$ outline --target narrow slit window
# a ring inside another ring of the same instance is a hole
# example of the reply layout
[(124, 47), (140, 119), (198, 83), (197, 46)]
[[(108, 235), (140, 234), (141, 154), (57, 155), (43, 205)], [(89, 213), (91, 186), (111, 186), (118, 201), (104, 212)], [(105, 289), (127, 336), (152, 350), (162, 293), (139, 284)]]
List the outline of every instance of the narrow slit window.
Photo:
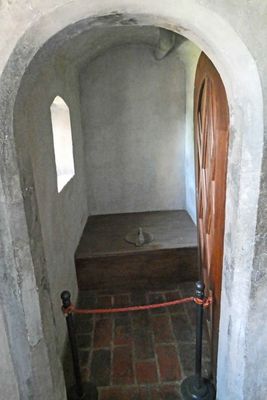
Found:
[(54, 100), (50, 107), (52, 124), (53, 138), (55, 161), (56, 165), (57, 179), (57, 187), (59, 193), (68, 182), (75, 174), (74, 162), (73, 155), (73, 149), (72, 136), (70, 116), (69, 108), (61, 97), (57, 96)]

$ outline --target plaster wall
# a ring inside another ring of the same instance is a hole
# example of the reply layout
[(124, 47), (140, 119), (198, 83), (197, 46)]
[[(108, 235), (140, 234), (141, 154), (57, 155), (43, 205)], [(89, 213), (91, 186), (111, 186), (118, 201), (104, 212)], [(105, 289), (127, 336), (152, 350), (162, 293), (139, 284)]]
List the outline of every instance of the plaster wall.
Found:
[[(16, 141), (22, 174), (21, 178), (22, 182), (27, 182), (30, 166), (33, 172), (33, 180), (32, 185), (27, 184), (25, 189), (27, 193), (35, 190), (41, 227), (41, 239), (44, 246), (44, 256), (46, 261), (48, 277), (47, 283), (52, 305), (58, 348), (58, 354), (61, 356), (66, 334), (66, 328), (65, 321), (60, 312), (61, 306), (60, 293), (66, 289), (71, 291), (74, 301), (77, 294), (77, 285), (74, 261), (74, 254), (87, 218), (87, 206), (84, 176), (83, 151), (83, 138), (81, 129), (79, 96), (77, 75), (63, 60), (52, 56), (49, 60), (41, 64), (39, 59), (31, 66), (24, 78), (16, 103), (16, 118), (14, 122)], [(57, 189), (57, 176), (54, 152), (50, 106), (54, 99), (58, 95), (62, 97), (69, 107), (72, 132), (75, 174), (59, 193)], [(38, 245), (38, 237), (34, 236), (34, 246)], [(32, 205), (26, 210), (26, 214), (30, 215)], [(30, 159), (26, 161), (26, 151), (30, 153)]]
[(195, 165), (194, 158), (195, 160), (194, 151), (194, 85), (196, 69), (201, 50), (195, 44), (190, 41), (184, 41), (179, 47), (177, 53), (184, 65), (186, 76), (185, 82), (186, 84), (186, 112), (185, 135), (185, 159), (184, 163), (185, 173), (185, 207), (194, 222), (196, 223), (196, 206)]
[(19, 400), (20, 397), (18, 387), (16, 380), (14, 368), (11, 357), (10, 353), (8, 350), (9, 347), (8, 342), (8, 336), (7, 336), (3, 312), (2, 307), (0, 307), (0, 323), (1, 327), (0, 334), (0, 344), (1, 342), (0, 351), (1, 367), (0, 380), (1, 394), (1, 398), (6, 399)]
[(121, 213), (145, 211), (185, 209), (185, 177), (184, 158), (185, 136), (185, 72), (182, 63), (174, 52), (160, 61), (156, 60), (153, 54), (153, 47), (142, 45), (128, 45), (112, 48), (89, 63), (80, 76), (82, 114), (85, 143), (86, 177), (89, 214)]

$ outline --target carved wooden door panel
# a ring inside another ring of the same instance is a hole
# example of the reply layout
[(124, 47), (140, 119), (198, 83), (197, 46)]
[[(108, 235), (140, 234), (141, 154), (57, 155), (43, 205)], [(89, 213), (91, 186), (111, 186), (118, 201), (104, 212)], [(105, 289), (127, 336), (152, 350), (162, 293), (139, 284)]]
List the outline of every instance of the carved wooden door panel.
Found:
[(195, 149), (195, 162), (197, 198), (198, 232), (201, 273), (207, 289), (212, 291), (214, 302), (210, 314), (210, 332), (213, 374), (216, 378), (216, 371), (220, 305), (223, 252), (224, 226), (226, 186), (227, 159), (229, 128), (229, 116), (227, 99), (225, 89), (219, 74), (212, 63), (206, 55), (202, 53), (199, 60), (197, 68), (195, 82), (194, 105)]

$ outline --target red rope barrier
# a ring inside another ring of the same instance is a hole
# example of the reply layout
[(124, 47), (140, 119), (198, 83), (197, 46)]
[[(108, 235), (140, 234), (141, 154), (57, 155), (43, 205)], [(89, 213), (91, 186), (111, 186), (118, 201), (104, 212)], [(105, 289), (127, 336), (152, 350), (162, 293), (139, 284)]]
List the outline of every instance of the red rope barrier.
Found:
[(144, 310), (160, 308), (172, 306), (179, 304), (183, 304), (193, 302), (197, 304), (203, 304), (203, 307), (207, 307), (213, 302), (211, 297), (201, 300), (197, 298), (193, 297), (186, 297), (188, 298), (179, 299), (167, 302), (146, 305), (136, 306), (123, 307), (119, 308), (95, 309), (81, 309), (77, 308), (72, 304), (67, 308), (62, 307), (62, 310), (65, 315), (72, 313), (75, 314), (101, 314), (120, 313), (125, 312), (142, 311)]

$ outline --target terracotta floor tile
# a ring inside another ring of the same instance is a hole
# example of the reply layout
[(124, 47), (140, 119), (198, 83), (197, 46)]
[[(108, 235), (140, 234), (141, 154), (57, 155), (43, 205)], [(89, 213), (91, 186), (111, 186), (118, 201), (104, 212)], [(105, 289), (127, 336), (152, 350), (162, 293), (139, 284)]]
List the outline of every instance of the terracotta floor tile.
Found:
[(125, 307), (130, 306), (130, 295), (128, 294), (120, 294), (122, 295), (117, 294), (119, 295), (114, 295), (113, 300), (113, 306), (116, 307)]
[(180, 314), (181, 313), (177, 314), (173, 314), (171, 318), (172, 320), (173, 327), (173, 331), (177, 341), (186, 342), (194, 342), (195, 340), (195, 330), (194, 330), (192, 325), (186, 313)]
[(89, 351), (83, 350), (79, 350), (79, 356), (80, 366), (83, 367), (88, 367), (89, 365), (89, 355), (90, 355)]
[(102, 349), (101, 350), (97, 350), (93, 351), (90, 372), (90, 378), (95, 385), (96, 383), (96, 386), (109, 386), (111, 382), (110, 383), (111, 371), (111, 354), (110, 350)]
[(122, 388), (118, 388), (111, 387), (101, 390), (99, 398), (99, 400), (128, 400), (126, 390)]
[[(160, 293), (150, 293), (149, 296), (149, 304), (153, 304), (162, 303), (166, 301), (164, 295)], [(152, 309), (151, 312), (151, 314), (160, 314), (165, 313), (167, 312), (167, 308), (163, 307), (163, 308)]]
[(132, 346), (124, 346), (120, 347), (115, 347), (113, 353), (112, 380), (113, 384), (127, 385), (135, 383), (134, 382), (133, 359)]
[(136, 375), (137, 381), (139, 384), (152, 383), (158, 382), (157, 369), (155, 361), (140, 361), (142, 362), (137, 362), (135, 365)]
[(154, 352), (153, 345), (151, 329), (151, 321), (148, 312), (137, 312), (132, 316), (133, 334), (135, 353), (135, 357), (139, 360), (143, 360), (151, 358), (154, 356)]
[(169, 385), (160, 385), (156, 387), (152, 387), (151, 389), (150, 400), (182, 400), (182, 398), (180, 394), (180, 390), (178, 386), (177, 385), (173, 385), (167, 384)]
[(79, 349), (84, 350), (89, 350), (91, 346), (91, 335), (89, 334), (78, 334), (77, 336), (76, 334), (77, 345)]
[(110, 319), (101, 319), (96, 321), (94, 333), (94, 345), (93, 343), (94, 348), (101, 348), (108, 347), (111, 345), (112, 337), (112, 327), (113, 321)]
[(130, 296), (131, 300), (131, 304), (134, 305), (143, 305), (147, 304), (147, 299), (146, 292), (144, 291), (139, 290), (137, 291), (133, 291)]
[(98, 308), (101, 308), (112, 307), (112, 296), (110, 295), (100, 295), (102, 296), (97, 296), (97, 302), (96, 304)]
[(100, 392), (99, 400), (148, 400), (148, 398), (146, 397), (141, 397), (142, 395), (139, 388), (137, 387), (131, 387), (125, 386), (123, 387), (112, 387), (101, 389)]
[(181, 372), (180, 365), (178, 360), (178, 356), (175, 345), (160, 345), (156, 347), (156, 352), (158, 360), (161, 381), (164, 382), (175, 381), (181, 379)]
[(75, 318), (75, 325), (76, 333), (79, 334), (91, 334), (93, 329), (93, 319), (92, 315), (76, 315)]
[[(175, 291), (166, 292), (165, 295), (166, 301), (171, 301), (175, 300), (180, 299), (183, 297), (188, 297), (186, 296), (181, 296), (181, 294), (179, 290), (175, 290)], [(171, 306), (167, 309), (169, 309), (169, 313), (173, 314), (174, 313), (184, 313), (184, 305), (182, 304), (176, 304), (178, 305)]]
[[(195, 304), (176, 306), (167, 309), (120, 314), (113, 314), (97, 316), (80, 315), (75, 317), (77, 340), (79, 347), (79, 352), (82, 376), (85, 381), (89, 380), (96, 384), (99, 390), (99, 400), (181, 400), (180, 389), (180, 384), (183, 378), (192, 374), (194, 368), (195, 344), (195, 333), (194, 322)], [(136, 291), (129, 293), (114, 293), (106, 291), (98, 295), (91, 292), (80, 292), (79, 303), (82, 307), (111, 307), (147, 304), (148, 300), (152, 303), (171, 300), (193, 294), (194, 284), (187, 283), (171, 287), (171, 291)], [(207, 376), (210, 365), (207, 342), (203, 341), (203, 373)], [(73, 383), (71, 357), (70, 355), (67, 370), (68, 386)]]
[(114, 338), (114, 345), (123, 345), (132, 344), (133, 340), (132, 334), (130, 317), (126, 317), (119, 317), (115, 319)]
[(171, 321), (169, 316), (167, 315), (163, 315), (159, 316), (154, 316), (151, 318), (152, 320), (153, 331), (155, 340), (155, 343), (167, 343), (174, 342), (175, 338), (172, 329)]

